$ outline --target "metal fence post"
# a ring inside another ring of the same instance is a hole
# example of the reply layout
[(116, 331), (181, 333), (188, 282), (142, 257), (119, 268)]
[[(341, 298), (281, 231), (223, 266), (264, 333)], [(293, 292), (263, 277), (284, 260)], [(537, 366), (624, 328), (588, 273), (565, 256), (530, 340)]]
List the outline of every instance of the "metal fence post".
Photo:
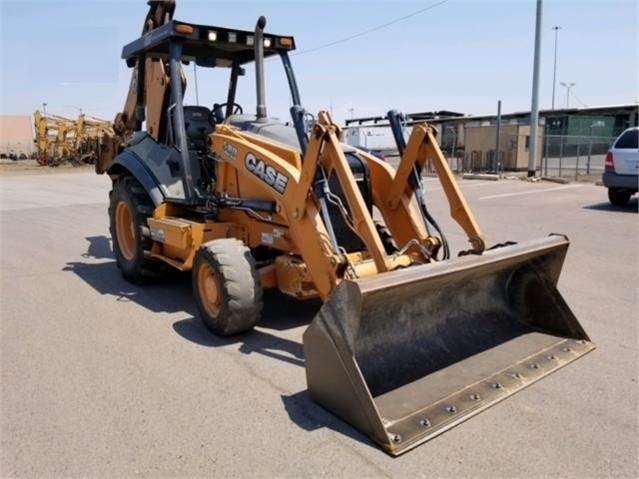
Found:
[(575, 181), (578, 181), (579, 168), (580, 152), (581, 135), (580, 134), (577, 138), (577, 154), (575, 168)]
[(501, 100), (498, 100), (497, 112), (496, 135), (496, 143), (495, 154), (492, 165), (493, 173), (498, 173), (499, 165), (498, 167), (499, 159), (500, 143), (501, 121)]
[(561, 179), (562, 172), (563, 152), (564, 143), (566, 136), (562, 136), (560, 139), (560, 148), (559, 167), (559, 173), (558, 175)]
[(592, 155), (592, 129), (593, 125), (591, 123), (590, 128), (590, 137), (588, 141), (588, 160), (586, 163), (586, 174), (589, 175), (590, 173), (590, 158)]
[(545, 145), (544, 166), (544, 176), (548, 176), (548, 157), (549, 141), (550, 139), (546, 132), (544, 128), (544, 138)]

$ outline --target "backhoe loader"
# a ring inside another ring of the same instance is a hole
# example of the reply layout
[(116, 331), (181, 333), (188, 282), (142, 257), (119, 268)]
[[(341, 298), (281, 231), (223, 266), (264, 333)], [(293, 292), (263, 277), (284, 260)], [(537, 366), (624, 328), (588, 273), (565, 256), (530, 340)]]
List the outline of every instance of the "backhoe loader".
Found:
[(75, 132), (75, 124), (73, 120), (55, 115), (46, 115), (35, 110), (34, 115), (35, 137), (34, 141), (38, 150), (38, 164), (41, 166), (56, 166), (65, 161), (73, 149), (74, 140), (69, 138), (69, 134)]
[(114, 135), (111, 123), (105, 120), (87, 116), (81, 113), (76, 121), (74, 120), (56, 115), (44, 114), (39, 111), (35, 111), (33, 116), (36, 136), (34, 141), (38, 150), (38, 163), (42, 166), (58, 166), (70, 161), (73, 165), (92, 164), (97, 160), (101, 140), (105, 135), (110, 138)]
[(83, 164), (93, 164), (97, 161), (100, 144), (100, 139), (104, 136), (111, 137), (114, 135), (112, 123), (106, 120), (93, 117), (89, 117), (81, 113), (75, 123), (74, 150), (72, 154), (74, 163)]
[[(517, 244), (507, 242), (489, 247), (438, 146), (434, 127), (416, 124), (406, 142), (402, 129), (402, 115), (394, 110), (387, 113), (402, 160), (396, 169), (378, 158), (342, 143), (342, 129), (322, 110), (309, 126), (309, 114), (303, 109), (289, 54), (296, 46), (292, 36), (265, 33), (266, 18), (260, 16), (254, 31), (174, 21), (174, 1), (151, 1), (141, 37), (123, 47), (122, 57), (134, 71), (124, 110), (116, 116), (114, 135), (104, 139), (97, 169), (112, 178), (109, 213), (115, 259), (125, 279), (140, 283), (161, 276), (167, 267), (191, 272), (195, 300), (204, 325), (216, 335), (234, 335), (250, 331), (260, 320), (263, 290), (274, 289), (300, 299), (320, 297), (324, 304), (303, 335), (308, 390), (313, 399), (372, 438), (386, 451), (395, 456), (419, 445), (595, 348), (556, 288), (569, 243), (564, 236), (556, 235)], [(200, 67), (228, 68), (230, 76), (225, 99), (211, 108), (185, 104), (186, 81), (181, 65), (193, 62)], [(455, 256), (424, 197), (421, 173), (431, 162), (450, 206), (451, 215), (468, 239), (468, 248)], [(266, 115), (264, 58), (279, 57), (285, 72), (292, 101), (290, 126)], [(235, 100), (238, 82), (249, 62), (255, 64), (256, 113), (247, 114)]]

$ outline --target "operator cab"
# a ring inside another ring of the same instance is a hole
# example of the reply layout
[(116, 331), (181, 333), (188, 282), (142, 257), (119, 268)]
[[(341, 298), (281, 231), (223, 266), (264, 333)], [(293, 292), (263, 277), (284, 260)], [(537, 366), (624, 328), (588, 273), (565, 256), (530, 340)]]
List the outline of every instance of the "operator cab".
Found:
[[(301, 148), (294, 129), (266, 116), (266, 108), (264, 104), (263, 77), (258, 76), (258, 103), (255, 115), (247, 115), (236, 101), (237, 81), (244, 73), (243, 65), (255, 62), (257, 70), (263, 69), (263, 59), (279, 55), (284, 67), (294, 105), (301, 104), (288, 52), (295, 49), (294, 39), (289, 36), (272, 35), (263, 32), (265, 21), (262, 16), (255, 31), (246, 31), (214, 26), (197, 25), (173, 20), (149, 32), (140, 38), (124, 46), (122, 56), (129, 67), (138, 66), (136, 87), (138, 92), (136, 109), (137, 131), (142, 131), (146, 108), (145, 99), (145, 68), (147, 59), (164, 62), (171, 80), (170, 89), (162, 100), (164, 114), (155, 136), (158, 140), (158, 148), (175, 150), (162, 155), (167, 161), (146, 163), (153, 165), (154, 174), (168, 182), (181, 180), (182, 185), (175, 188), (170, 200), (194, 205), (207, 203), (206, 185), (214, 173), (208, 154), (208, 137), (214, 130), (216, 124), (227, 122), (247, 132), (262, 135), (295, 148)], [(226, 101), (209, 107), (184, 104), (183, 91), (184, 76), (182, 66), (191, 62), (202, 68), (228, 68), (230, 73)], [(137, 136), (138, 150), (137, 154), (150, 155), (150, 150), (157, 150)], [(256, 37), (261, 38), (261, 48), (256, 42)], [(166, 177), (170, 174), (174, 181)]]
[(207, 137), (213, 132), (214, 128), (209, 119), (212, 114), (211, 110), (204, 106), (184, 106), (185, 130), (187, 141), (188, 149), (198, 152), (204, 152), (207, 147)]

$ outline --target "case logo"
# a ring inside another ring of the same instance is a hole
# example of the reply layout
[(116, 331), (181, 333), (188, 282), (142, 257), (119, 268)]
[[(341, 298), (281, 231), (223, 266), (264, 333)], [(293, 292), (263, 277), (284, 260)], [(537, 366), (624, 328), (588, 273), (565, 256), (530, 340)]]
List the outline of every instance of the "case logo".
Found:
[(287, 186), (288, 178), (287, 176), (271, 166), (267, 166), (264, 162), (251, 153), (248, 153), (245, 158), (245, 165), (248, 170), (267, 184), (272, 187), (277, 191), (282, 194), (284, 193)]

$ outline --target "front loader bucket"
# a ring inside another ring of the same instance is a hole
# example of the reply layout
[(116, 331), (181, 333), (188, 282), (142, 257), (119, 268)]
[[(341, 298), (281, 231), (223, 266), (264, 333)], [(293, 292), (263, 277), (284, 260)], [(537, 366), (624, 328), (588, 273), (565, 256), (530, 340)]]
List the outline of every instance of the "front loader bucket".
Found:
[(487, 251), (482, 256), (468, 256), (387, 273), (366, 279), (342, 282), (303, 335), (308, 388), (313, 399), (369, 436), (392, 455), (398, 455), (432, 438), (596, 348), (558, 292), (556, 285), (569, 243), (562, 235)]

